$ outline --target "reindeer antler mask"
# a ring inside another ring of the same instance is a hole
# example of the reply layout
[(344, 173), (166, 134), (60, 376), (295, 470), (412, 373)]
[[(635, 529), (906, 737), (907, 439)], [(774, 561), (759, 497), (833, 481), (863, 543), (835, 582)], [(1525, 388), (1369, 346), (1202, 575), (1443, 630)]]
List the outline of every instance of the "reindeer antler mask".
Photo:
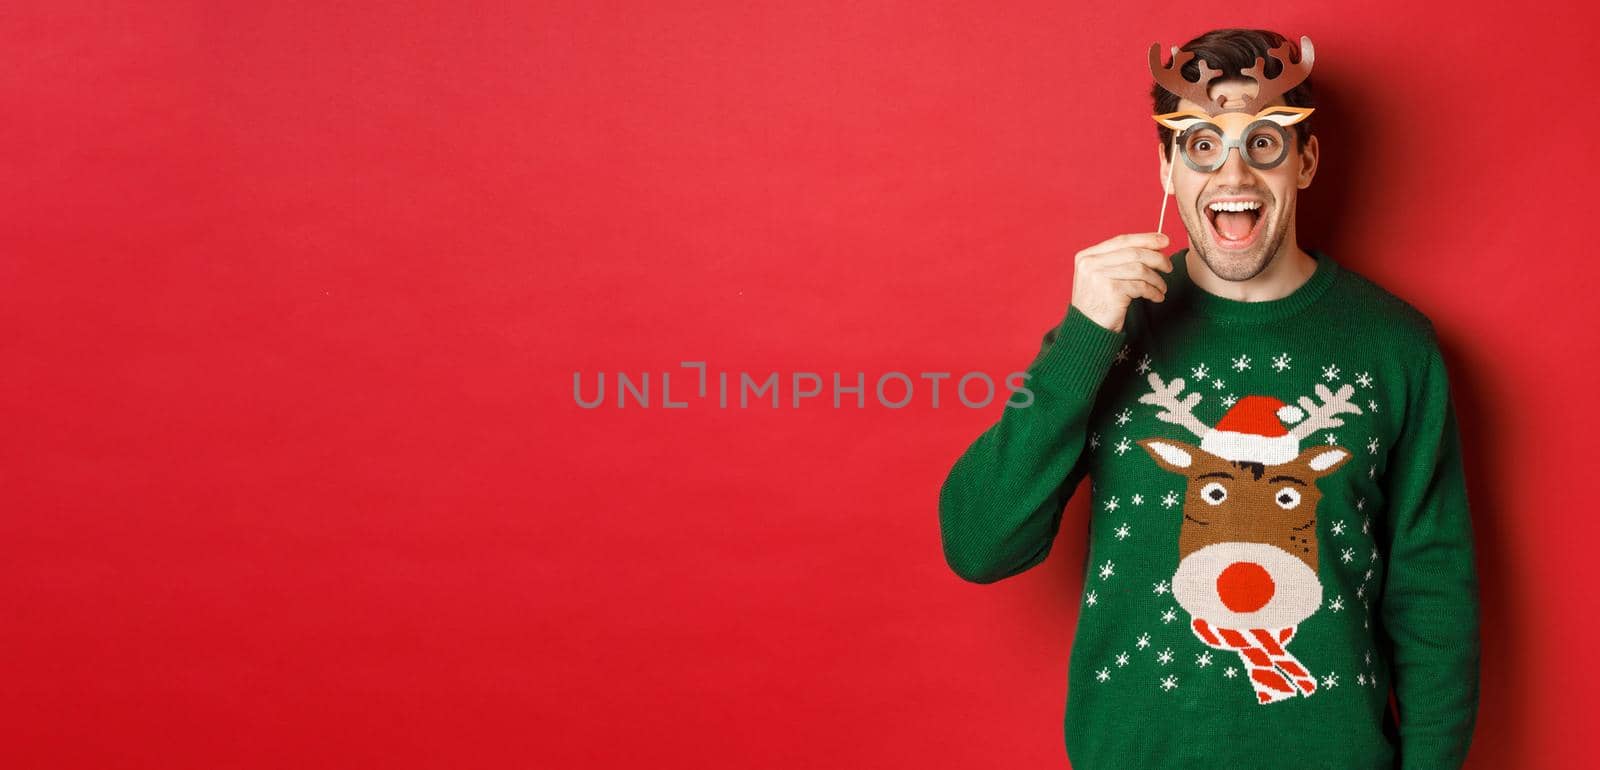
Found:
[(1257, 56), (1254, 65), (1239, 72), (1257, 83), (1257, 93), (1238, 106), (1225, 107), (1223, 97), (1209, 97), (1209, 84), (1224, 73), (1202, 59), (1198, 62), (1199, 80), (1193, 83), (1183, 76), (1182, 68), (1197, 57), (1195, 53), (1173, 47), (1170, 66), (1161, 65), (1160, 44), (1152, 44), (1148, 54), (1150, 71), (1160, 87), (1201, 107), (1201, 111), (1183, 110), (1153, 116), (1161, 125), (1178, 132), (1177, 147), (1186, 164), (1197, 172), (1210, 173), (1222, 168), (1230, 148), (1238, 148), (1243, 161), (1258, 169), (1270, 169), (1281, 163), (1287, 155), (1288, 139), (1286, 128), (1306, 119), (1314, 109), (1267, 104), (1305, 81), (1314, 64), (1314, 49), (1308, 37), (1301, 36), (1298, 61), (1292, 57), (1293, 46), (1287, 41), (1267, 52), (1282, 65), (1277, 77), (1266, 77), (1266, 58)]

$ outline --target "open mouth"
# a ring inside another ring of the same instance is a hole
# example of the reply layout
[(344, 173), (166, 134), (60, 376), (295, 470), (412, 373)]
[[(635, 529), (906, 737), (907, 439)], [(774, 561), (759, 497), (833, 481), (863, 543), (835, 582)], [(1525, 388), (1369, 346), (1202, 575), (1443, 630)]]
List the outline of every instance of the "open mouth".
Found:
[(1252, 246), (1260, 236), (1265, 213), (1264, 203), (1259, 200), (1216, 200), (1207, 205), (1204, 210), (1211, 229), (1213, 239), (1222, 249), (1239, 250)]

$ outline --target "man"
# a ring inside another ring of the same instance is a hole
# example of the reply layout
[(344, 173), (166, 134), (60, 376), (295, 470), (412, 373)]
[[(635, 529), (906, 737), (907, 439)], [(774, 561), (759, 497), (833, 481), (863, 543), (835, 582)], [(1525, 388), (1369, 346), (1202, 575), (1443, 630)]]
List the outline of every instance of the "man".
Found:
[[(1076, 770), (1188, 768), (1454, 769), (1464, 763), (1478, 707), (1479, 611), (1472, 535), (1455, 414), (1435, 331), (1425, 315), (1328, 255), (1299, 246), (1294, 225), (1298, 195), (1314, 178), (1320, 148), (1310, 129), (1312, 48), (1267, 31), (1224, 29), (1191, 40), (1165, 66), (1152, 50), (1161, 182), (1180, 214), (1191, 246), (1168, 258), (1159, 232), (1120, 235), (1077, 253), (1070, 308), (1027, 370), (1032, 404), (1007, 410), (955, 463), (940, 493), (941, 536), (947, 564), (968, 582), (990, 583), (1024, 572), (1047, 557), (1067, 501), (1084, 477), (1091, 477), (1091, 515), (1082, 600), (1070, 664), (1064, 739)], [(1392, 686), (1399, 714), (1387, 711)]]

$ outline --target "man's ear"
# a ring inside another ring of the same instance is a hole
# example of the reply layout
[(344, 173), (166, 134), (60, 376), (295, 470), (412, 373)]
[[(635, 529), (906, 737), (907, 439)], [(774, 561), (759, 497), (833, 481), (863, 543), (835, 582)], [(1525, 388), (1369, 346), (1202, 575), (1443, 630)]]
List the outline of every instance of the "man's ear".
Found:
[(1300, 168), (1297, 180), (1298, 189), (1305, 189), (1310, 186), (1318, 165), (1319, 155), (1319, 149), (1318, 138), (1314, 135), (1307, 139), (1307, 143), (1300, 153)]
[(1175, 159), (1168, 159), (1165, 154), (1165, 148), (1159, 144), (1157, 148), (1159, 181), (1162, 186), (1165, 193), (1169, 195), (1175, 193), (1170, 181), (1170, 176), (1172, 171), (1171, 164)]

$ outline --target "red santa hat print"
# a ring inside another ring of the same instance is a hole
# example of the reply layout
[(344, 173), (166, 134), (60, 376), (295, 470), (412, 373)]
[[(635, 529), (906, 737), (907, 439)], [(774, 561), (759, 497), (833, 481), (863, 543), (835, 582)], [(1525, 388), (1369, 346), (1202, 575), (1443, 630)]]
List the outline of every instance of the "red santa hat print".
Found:
[(1248, 395), (1236, 402), (1211, 431), (1202, 438), (1200, 445), (1202, 449), (1227, 460), (1257, 462), (1267, 465), (1283, 464), (1292, 460), (1299, 455), (1299, 440), (1289, 432), (1284, 423), (1297, 423), (1306, 417), (1302, 409), (1270, 396)]

